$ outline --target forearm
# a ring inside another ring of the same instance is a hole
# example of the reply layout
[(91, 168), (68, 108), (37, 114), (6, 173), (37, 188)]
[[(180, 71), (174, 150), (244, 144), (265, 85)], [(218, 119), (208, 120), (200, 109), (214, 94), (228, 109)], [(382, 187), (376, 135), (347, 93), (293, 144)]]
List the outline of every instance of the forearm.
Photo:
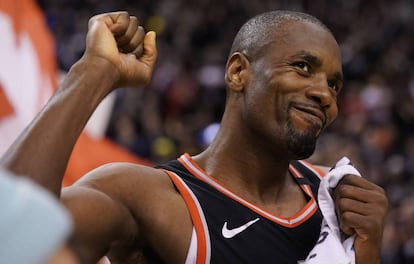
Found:
[(101, 101), (110, 91), (116, 79), (115, 71), (111, 69), (111, 65), (103, 60), (87, 60), (83, 59), (73, 66), (62, 84), (46, 105), (31, 123), (21, 134), (5, 154), (0, 161), (0, 165), (17, 174), (27, 176), (33, 179), (41, 185), (58, 195), (60, 194), (62, 180), (70, 155), (77, 139), (89, 118)]

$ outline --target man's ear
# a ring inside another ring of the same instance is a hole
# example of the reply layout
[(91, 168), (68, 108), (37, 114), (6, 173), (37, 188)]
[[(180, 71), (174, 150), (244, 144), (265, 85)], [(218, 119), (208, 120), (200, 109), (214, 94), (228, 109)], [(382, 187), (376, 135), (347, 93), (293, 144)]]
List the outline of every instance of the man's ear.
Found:
[(235, 92), (241, 92), (244, 88), (248, 82), (249, 76), (250, 67), (250, 63), (246, 56), (239, 52), (234, 52), (228, 60), (226, 67), (225, 81), (229, 89)]

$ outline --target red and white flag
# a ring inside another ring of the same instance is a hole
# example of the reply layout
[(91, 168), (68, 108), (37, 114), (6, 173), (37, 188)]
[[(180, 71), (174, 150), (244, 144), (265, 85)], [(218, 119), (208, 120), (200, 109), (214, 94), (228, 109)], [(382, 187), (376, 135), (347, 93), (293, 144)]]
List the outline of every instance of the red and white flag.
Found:
[[(45, 22), (44, 15), (37, 5), (35, 0), (8, 0), (0, 1), (0, 138), (0, 156), (4, 153), (17, 136), (30, 122), (50, 97), (57, 86), (57, 68), (54, 39)], [(146, 161), (142, 160), (118, 146), (103, 137), (103, 133), (96, 133), (96, 127), (93, 135), (85, 130), (78, 141), (72, 154), (65, 177), (64, 185), (70, 185), (82, 175), (93, 168), (109, 162), (124, 161), (151, 165)], [(107, 117), (102, 118), (102, 114), (111, 111), (101, 111), (101, 120)], [(41, 145), (38, 150), (41, 151)]]

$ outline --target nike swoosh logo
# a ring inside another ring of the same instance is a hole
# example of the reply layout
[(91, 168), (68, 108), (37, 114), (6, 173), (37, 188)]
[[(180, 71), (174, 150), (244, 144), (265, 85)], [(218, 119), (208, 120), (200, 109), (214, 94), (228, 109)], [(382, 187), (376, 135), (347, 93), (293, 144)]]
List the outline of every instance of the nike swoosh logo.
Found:
[(224, 238), (231, 238), (242, 232), (255, 223), (261, 219), (259, 218), (255, 218), (257, 219), (252, 220), (241, 226), (233, 229), (228, 229), (227, 224), (227, 222), (224, 223), (222, 230), (222, 234)]

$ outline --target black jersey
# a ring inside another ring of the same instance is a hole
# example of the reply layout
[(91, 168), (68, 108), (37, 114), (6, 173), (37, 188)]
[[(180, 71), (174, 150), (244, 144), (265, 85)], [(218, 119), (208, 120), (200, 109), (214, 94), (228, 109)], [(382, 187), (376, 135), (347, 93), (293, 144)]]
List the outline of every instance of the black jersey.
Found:
[(177, 159), (159, 167), (165, 170), (184, 199), (190, 213), (194, 227), (192, 246), (194, 258), (190, 262), (188, 257), (186, 262), (197, 263), (289, 263), (296, 264), (298, 260), (304, 260), (317, 241), (320, 234), (322, 215), (318, 207), (316, 199), (318, 186), (322, 173), (308, 163), (301, 161), (295, 161), (290, 164), (289, 170), (306, 195), (308, 202), (297, 214), (288, 218), (278, 216), (245, 200), (232, 192), (215, 179), (210, 176), (195, 163), (187, 153)]

